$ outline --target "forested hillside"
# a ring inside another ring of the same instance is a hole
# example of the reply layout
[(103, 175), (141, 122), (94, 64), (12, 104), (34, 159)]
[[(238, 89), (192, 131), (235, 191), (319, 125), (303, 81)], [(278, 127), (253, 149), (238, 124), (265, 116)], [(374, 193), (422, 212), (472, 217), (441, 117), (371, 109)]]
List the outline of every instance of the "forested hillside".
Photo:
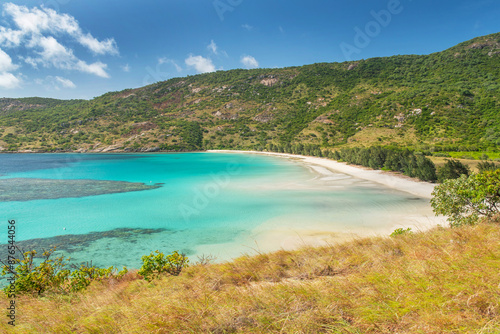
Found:
[(424, 56), (406, 55), (339, 63), (325, 63), (278, 69), (231, 70), (173, 79), (140, 88), (108, 93), (89, 101), (83, 100), (64, 101), (40, 98), (0, 99), (0, 150), (5, 151), (181, 151), (211, 149), (266, 149), (271, 145), (311, 144), (323, 148), (381, 145), (433, 152), (444, 151), (496, 151), (500, 144), (500, 33), (469, 40), (442, 52)]

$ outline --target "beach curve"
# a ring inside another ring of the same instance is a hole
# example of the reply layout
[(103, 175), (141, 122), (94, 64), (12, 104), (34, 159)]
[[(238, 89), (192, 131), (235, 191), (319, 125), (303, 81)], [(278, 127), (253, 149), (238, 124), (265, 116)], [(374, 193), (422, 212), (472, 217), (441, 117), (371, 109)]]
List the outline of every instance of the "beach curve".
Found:
[(307, 165), (323, 167), (332, 171), (338, 172), (380, 184), (393, 189), (405, 192), (428, 199), (432, 198), (432, 193), (436, 184), (412, 179), (401, 174), (397, 174), (393, 172), (387, 172), (379, 170), (374, 170), (359, 166), (349, 165), (344, 162), (340, 162), (324, 158), (306, 156), (283, 153), (252, 151), (224, 150), (208, 150), (207, 153), (232, 153), (255, 154), (267, 155), (288, 158), (299, 159)]

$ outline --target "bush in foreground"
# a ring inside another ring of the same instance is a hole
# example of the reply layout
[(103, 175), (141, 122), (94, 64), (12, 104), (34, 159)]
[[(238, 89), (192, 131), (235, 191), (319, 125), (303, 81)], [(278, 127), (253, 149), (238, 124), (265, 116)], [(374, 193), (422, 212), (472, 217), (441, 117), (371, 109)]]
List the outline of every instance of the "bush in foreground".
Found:
[(62, 256), (52, 258), (55, 248), (43, 253), (43, 261), (36, 266), (34, 260), (37, 253), (35, 250), (24, 252), (21, 259), (9, 257), (7, 263), (3, 262), (2, 272), (2, 276), (9, 276), (14, 284), (10, 284), (2, 290), (8, 295), (17, 294), (31, 294), (39, 296), (47, 292), (66, 293), (79, 291), (84, 289), (89, 286), (92, 281), (96, 281), (113, 277), (119, 278), (128, 272), (126, 268), (116, 274), (115, 267), (103, 268), (99, 268), (88, 263), (82, 264), (78, 267), (69, 265), (69, 258), (67, 259)]
[(188, 266), (189, 261), (187, 257), (182, 254), (180, 254), (176, 251), (169, 255), (165, 255), (157, 250), (149, 255), (146, 255), (142, 257), (143, 264), (141, 268), (138, 273), (141, 276), (147, 281), (151, 281), (156, 278), (163, 274), (169, 274), (175, 276), (179, 275), (182, 269)]
[(447, 216), (451, 226), (457, 226), (467, 224), (475, 224), (481, 216), (490, 218), (500, 213), (500, 170), (488, 171), (478, 174), (473, 174), (470, 176), (462, 175), (456, 179), (450, 179), (435, 187), (431, 201), (431, 204), (435, 213)]
[[(115, 267), (100, 268), (88, 263), (80, 264), (80, 266), (70, 265), (69, 260), (61, 256), (52, 258), (55, 248), (43, 253), (43, 259), (37, 266), (34, 260), (37, 253), (35, 250), (24, 252), (21, 260), (10, 256), (6, 262), (2, 262), (2, 276), (7, 276), (12, 283), (6, 286), (3, 290), (6, 295), (16, 295), (29, 294), (39, 296), (49, 293), (62, 293), (77, 292), (86, 289), (92, 282), (112, 278), (121, 279), (128, 271), (126, 267), (121, 271), (117, 273)], [(148, 281), (158, 278), (162, 275), (167, 274), (174, 276), (179, 275), (182, 269), (188, 266), (189, 261), (187, 257), (175, 251), (169, 256), (157, 251), (142, 257), (143, 264), (138, 274)]]

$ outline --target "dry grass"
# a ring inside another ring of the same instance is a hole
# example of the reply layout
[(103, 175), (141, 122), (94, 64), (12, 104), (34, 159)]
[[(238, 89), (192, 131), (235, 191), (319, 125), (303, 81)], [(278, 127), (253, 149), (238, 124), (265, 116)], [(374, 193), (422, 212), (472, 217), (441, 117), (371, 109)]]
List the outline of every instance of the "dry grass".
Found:
[[(500, 333), (500, 226), (491, 222), (476, 226), (452, 229), (440, 228), (431, 231), (389, 238), (369, 238), (323, 248), (308, 248), (290, 252), (284, 251), (237, 259), (230, 263), (192, 266), (186, 269), (177, 277), (168, 277), (149, 283), (130, 273), (124, 280), (92, 284), (84, 293), (66, 296), (58, 295), (41, 298), (23, 297), (18, 299), (17, 326), (13, 329), (8, 326), (5, 319), (1, 322), (0, 330), (15, 333), (467, 333)], [(5, 306), (8, 301), (2, 296), (0, 302)]]

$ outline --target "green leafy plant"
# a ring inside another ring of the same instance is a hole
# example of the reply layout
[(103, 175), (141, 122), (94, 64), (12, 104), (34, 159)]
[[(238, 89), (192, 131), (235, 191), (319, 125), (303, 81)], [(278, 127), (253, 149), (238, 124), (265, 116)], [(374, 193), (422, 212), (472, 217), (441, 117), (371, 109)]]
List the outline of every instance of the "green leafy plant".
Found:
[(474, 174), (468, 177), (462, 174), (458, 179), (450, 179), (435, 187), (432, 195), (431, 204), (436, 215), (441, 214), (447, 216), (451, 226), (458, 226), (466, 224), (473, 224), (477, 223), (480, 217), (492, 217), (500, 212), (500, 170), (488, 171), (478, 174)]
[(395, 237), (401, 235), (409, 234), (413, 233), (411, 228), (405, 228), (407, 229), (402, 228), (398, 228), (393, 231), (390, 236), (393, 237)]
[(119, 278), (123, 277), (129, 270), (125, 267), (119, 272), (115, 274), (116, 271), (114, 267), (104, 268), (100, 268), (92, 265), (92, 264), (87, 263), (85, 264), (81, 264), (79, 268), (71, 272), (67, 287), (71, 291), (76, 292), (84, 289), (90, 285), (92, 281), (96, 281), (114, 277)]
[(149, 255), (142, 256), (143, 265), (141, 267), (138, 273), (141, 276), (147, 281), (151, 281), (156, 278), (163, 274), (169, 274), (175, 276), (179, 275), (182, 269), (188, 266), (189, 261), (187, 257), (181, 254), (176, 251), (169, 255), (165, 255), (165, 254), (157, 250)]
[(15, 285), (6, 287), (2, 290), (7, 294), (12, 293), (41, 295), (47, 292), (54, 292), (65, 293), (79, 291), (86, 288), (93, 281), (114, 277), (121, 278), (127, 271), (126, 267), (115, 276), (115, 267), (103, 268), (96, 267), (91, 264), (81, 264), (79, 267), (69, 266), (69, 259), (62, 256), (51, 258), (56, 248), (43, 252), (43, 260), (37, 265), (35, 262), (35, 257), (37, 253), (35, 250), (24, 252), (21, 259), (15, 258), (16, 259), (9, 258), (7, 262), (2, 261), (2, 276), (8, 276), (14, 278)]

